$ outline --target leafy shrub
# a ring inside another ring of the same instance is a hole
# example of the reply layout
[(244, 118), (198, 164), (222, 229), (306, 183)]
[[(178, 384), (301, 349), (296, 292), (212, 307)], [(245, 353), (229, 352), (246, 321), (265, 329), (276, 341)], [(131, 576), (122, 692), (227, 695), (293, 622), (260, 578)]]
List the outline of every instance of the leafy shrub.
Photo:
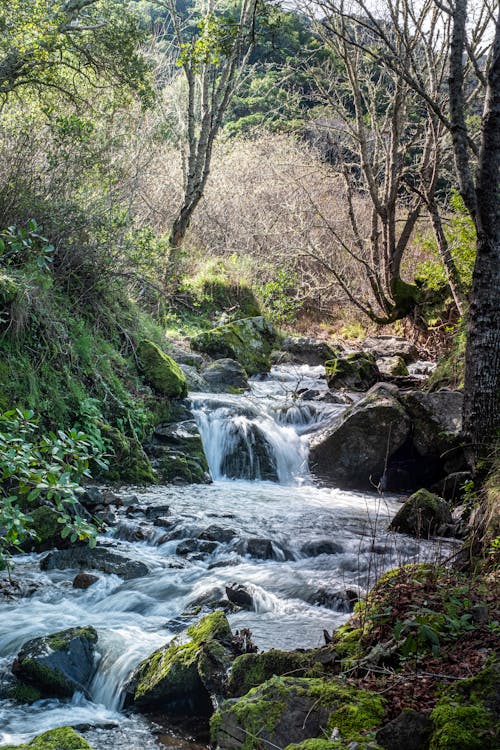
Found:
[(53, 432), (39, 436), (33, 412), (16, 410), (0, 413), (0, 570), (8, 566), (9, 552), (18, 549), (25, 539), (38, 537), (29, 509), (42, 502), (59, 514), (57, 521), (61, 524), (61, 535), (63, 539), (69, 537), (72, 542), (88, 538), (91, 544), (95, 543), (96, 530), (94, 526), (74, 512), (83, 479), (90, 477), (89, 465), (92, 460), (106, 471), (107, 464), (95, 439), (75, 429)]
[(261, 298), (266, 309), (267, 314), (271, 321), (277, 324), (283, 324), (292, 323), (296, 318), (302, 307), (302, 302), (298, 300), (295, 293), (297, 282), (297, 275), (285, 269), (278, 271), (274, 280), (269, 281), (261, 286), (258, 291)]

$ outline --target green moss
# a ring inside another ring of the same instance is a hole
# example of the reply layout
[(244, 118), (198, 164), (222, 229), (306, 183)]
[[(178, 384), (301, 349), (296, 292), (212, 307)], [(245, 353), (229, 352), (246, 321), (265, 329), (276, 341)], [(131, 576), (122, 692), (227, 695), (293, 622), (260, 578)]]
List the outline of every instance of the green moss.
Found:
[(173, 398), (181, 398), (187, 396), (187, 388), (185, 376), (178, 364), (167, 354), (161, 350), (159, 346), (153, 342), (148, 340), (143, 340), (139, 343), (138, 350), (138, 355), (146, 380), (155, 390), (164, 395)]
[(216, 358), (229, 358), (237, 360), (250, 376), (270, 369), (270, 355), (278, 340), (278, 333), (271, 324), (261, 317), (255, 317), (238, 320), (202, 333), (192, 339), (191, 344), (194, 349), (204, 352)]
[(274, 649), (258, 654), (244, 654), (236, 658), (232, 666), (227, 686), (227, 695), (233, 697), (241, 697), (250, 690), (275, 676), (281, 676), (292, 673), (296, 676), (318, 676), (322, 669), (320, 663), (314, 661), (314, 652), (287, 652)]
[(42, 694), (37, 688), (20, 682), (20, 683), (8, 691), (8, 698), (16, 701), (20, 703), (25, 703), (30, 704), (42, 699)]
[(158, 481), (150, 461), (138, 440), (134, 437), (130, 438), (124, 435), (121, 431), (101, 422), (100, 427), (103, 437), (111, 443), (113, 454), (109, 469), (105, 475), (105, 480), (124, 482), (137, 485), (154, 484)]
[(48, 731), (36, 737), (28, 743), (16, 746), (9, 745), (0, 747), (0, 750), (30, 750), (93, 750), (88, 742), (79, 734), (69, 727), (59, 727)]
[(442, 524), (451, 523), (452, 519), (451, 512), (447, 503), (441, 498), (425, 489), (421, 489), (411, 495), (409, 499), (405, 502), (389, 525), (389, 530), (421, 536), (427, 536), (436, 532)]
[(337, 388), (340, 387), (350, 388), (354, 390), (367, 390), (379, 380), (378, 367), (377, 369), (375, 358), (372, 354), (363, 352), (354, 352), (344, 356), (339, 356), (329, 360), (325, 364), (327, 382), (329, 387)]
[(479, 674), (472, 678), (458, 681), (447, 689), (436, 705), (431, 715), (434, 727), (429, 750), (495, 750), (500, 745), (500, 724), (499, 720), (500, 698), (500, 661), (493, 659)]
[(192, 625), (187, 629), (187, 634), (191, 639), (194, 644), (198, 645), (205, 641), (212, 639), (221, 641), (225, 641), (232, 638), (232, 632), (226, 617), (222, 611), (218, 610), (202, 618), (199, 622)]

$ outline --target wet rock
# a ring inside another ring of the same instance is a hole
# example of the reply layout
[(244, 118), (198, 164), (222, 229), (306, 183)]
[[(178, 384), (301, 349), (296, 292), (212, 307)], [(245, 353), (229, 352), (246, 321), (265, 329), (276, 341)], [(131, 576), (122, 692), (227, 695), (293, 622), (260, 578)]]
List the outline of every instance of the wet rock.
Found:
[(417, 357), (418, 351), (414, 344), (402, 337), (390, 336), (376, 336), (365, 339), (362, 344), (363, 351), (372, 353), (376, 358), (391, 357), (401, 357), (407, 363), (414, 361)]
[(213, 743), (223, 750), (236, 750), (244, 746), (255, 750), (261, 746), (285, 748), (295, 743), (318, 737), (324, 737), (325, 727), (331, 732), (336, 727), (343, 741), (348, 742), (362, 731), (369, 730), (379, 724), (384, 714), (383, 699), (375, 694), (355, 689), (338, 679), (323, 680), (292, 677), (274, 677), (237, 700), (228, 700), (223, 703), (211, 722)]
[(78, 547), (65, 550), (59, 550), (51, 552), (40, 561), (40, 569), (46, 570), (75, 568), (97, 570), (110, 574), (114, 574), (127, 580), (145, 576), (149, 574), (149, 569), (144, 563), (130, 559), (118, 553), (99, 547), (92, 549), (88, 547)]
[(336, 590), (328, 588), (318, 588), (310, 599), (311, 603), (340, 612), (348, 613), (353, 612), (354, 606), (359, 599), (359, 593), (353, 589), (344, 589)]
[(230, 665), (234, 655), (231, 649), (232, 635), (230, 627), (223, 612), (214, 612), (186, 631), (190, 641), (182, 644), (174, 642), (156, 651), (137, 667), (125, 688), (127, 696), (126, 705), (133, 705), (142, 710), (151, 710), (159, 707), (167, 716), (209, 717), (213, 710), (212, 696), (221, 695), (227, 669)]
[(248, 588), (242, 584), (231, 584), (225, 587), (226, 595), (229, 601), (239, 607), (249, 610), (253, 608), (253, 597)]
[(346, 394), (329, 391), (312, 389), (303, 389), (298, 391), (298, 394), (301, 400), (308, 401), (317, 401), (321, 403), (328, 403), (343, 404), (352, 403), (352, 400)]
[(170, 504), (159, 504), (157, 505), (151, 505), (144, 509), (145, 516), (149, 519), (156, 519), (159, 517), (169, 514), (170, 510)]
[(381, 379), (380, 374), (373, 355), (362, 352), (353, 352), (344, 356), (338, 356), (326, 362), (326, 376), (328, 387), (333, 389), (342, 388), (355, 391), (367, 391)]
[(95, 671), (95, 646), (98, 639), (97, 632), (91, 627), (84, 628), (72, 628), (28, 641), (21, 649), (12, 667), (13, 674), (21, 681), (37, 688), (47, 697), (71, 697), (76, 689), (88, 694), (87, 690)]
[(30, 597), (40, 588), (41, 584), (33, 581), (28, 581), (10, 578), (0, 580), (0, 599), (12, 600), (20, 598)]
[(253, 480), (258, 479), (275, 482), (279, 480), (274, 451), (267, 439), (265, 431), (257, 424), (253, 423), (248, 425), (248, 429), (242, 432), (237, 424), (232, 423), (228, 428), (228, 438), (231, 442), (232, 449), (225, 454), (221, 467), (221, 473), (228, 478), (245, 479)]
[[(190, 555), (193, 553), (203, 553), (203, 555), (212, 553), (218, 546), (218, 543), (213, 541), (207, 541), (196, 539), (188, 539), (179, 544), (176, 549), (176, 554), (180, 556), (185, 556)], [(202, 559), (201, 557), (197, 559)]]
[(411, 421), (398, 399), (398, 390), (394, 386), (379, 384), (367, 393), (365, 397), (349, 408), (329, 425), (316, 433), (311, 442), (309, 461), (310, 468), (313, 474), (341, 488), (371, 489), (378, 484), (385, 470), (387, 458), (392, 456), (405, 442), (410, 435)]
[(213, 562), (208, 565), (208, 569), (210, 570), (218, 568), (236, 565), (240, 563), (241, 559), (238, 557), (229, 557), (227, 558), (220, 559)]
[(15, 750), (16, 747), (20, 750), (92, 750), (90, 744), (79, 734), (71, 727), (66, 726), (52, 729), (37, 736), (27, 743), (18, 746), (5, 746), (2, 750)]
[(226, 543), (229, 542), (237, 536), (236, 532), (232, 529), (215, 525), (211, 525), (205, 529), (198, 535), (198, 539), (203, 540), (214, 541), (222, 543)]
[(99, 580), (99, 577), (88, 573), (83, 572), (76, 575), (74, 579), (72, 584), (73, 588), (82, 589), (86, 589), (88, 588)]
[(264, 538), (257, 537), (253, 538), (250, 538), (239, 543), (236, 550), (241, 554), (246, 554), (257, 559), (265, 559), (272, 560), (283, 559), (283, 555), (278, 554), (278, 549), (270, 539)]
[(318, 540), (313, 540), (303, 544), (300, 551), (304, 555), (308, 557), (315, 557), (324, 554), (330, 555), (339, 554), (344, 551), (342, 545), (339, 544), (328, 539), (322, 539)]
[(223, 393), (227, 392), (231, 393), (243, 391), (249, 388), (247, 373), (239, 362), (233, 359), (224, 358), (219, 359), (205, 367), (202, 373), (204, 378), (208, 384), (207, 390), (213, 393)]
[(408, 376), (409, 374), (405, 361), (401, 356), (393, 356), (391, 357), (383, 357), (376, 360), (376, 364), (381, 375), (389, 377), (394, 376)]
[(157, 527), (168, 529), (172, 528), (177, 522), (177, 519), (169, 517), (160, 516), (160, 517), (154, 519), (153, 524), (156, 528)]
[(241, 319), (199, 334), (191, 340), (191, 346), (196, 350), (208, 354), (215, 359), (229, 358), (238, 361), (249, 375), (270, 370), (270, 355), (273, 348), (278, 339), (278, 333), (272, 325), (262, 317), (258, 317)]
[(170, 483), (209, 483), (210, 479), (208, 465), (198, 427), (192, 418), (169, 424), (163, 424), (156, 427), (151, 442), (145, 447), (151, 458), (152, 464), (162, 481)]
[(313, 366), (324, 365), (326, 361), (335, 357), (338, 352), (338, 347), (334, 348), (324, 340), (315, 339), (307, 337), (287, 337), (282, 341), (281, 350), (290, 356), (286, 357), (286, 362), (297, 364), (305, 364)]
[(425, 538), (431, 535), (439, 533), (442, 526), (452, 523), (452, 516), (448, 505), (443, 499), (423, 488), (412, 495), (402, 506), (389, 525), (389, 530)]
[(402, 402), (413, 423), (413, 443), (421, 456), (432, 454), (441, 454), (457, 446), (461, 434), (462, 420), (463, 395), (460, 391), (444, 390), (431, 393), (425, 393), (421, 391), (411, 391), (402, 395)]

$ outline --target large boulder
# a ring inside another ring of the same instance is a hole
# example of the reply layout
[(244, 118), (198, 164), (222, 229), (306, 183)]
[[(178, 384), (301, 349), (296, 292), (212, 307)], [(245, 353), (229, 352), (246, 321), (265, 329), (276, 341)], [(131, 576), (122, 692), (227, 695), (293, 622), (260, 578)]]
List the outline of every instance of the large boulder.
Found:
[(38, 688), (45, 697), (71, 697), (76, 690), (81, 691), (88, 695), (87, 690), (95, 671), (95, 646), (98, 639), (97, 633), (93, 627), (72, 628), (28, 641), (22, 648), (12, 666), (12, 672), (21, 682)]
[(371, 352), (376, 358), (389, 357), (401, 357), (407, 363), (414, 361), (418, 355), (418, 351), (414, 344), (402, 337), (392, 336), (376, 336), (366, 338), (362, 344), (363, 351)]
[(311, 471), (320, 478), (328, 481), (341, 488), (351, 488), (368, 489), (377, 485), (385, 471), (387, 458), (403, 445), (410, 435), (411, 427), (410, 419), (397, 397), (398, 393), (395, 387), (379, 384), (369, 391), (364, 398), (348, 409), (331, 424), (315, 434), (312, 440), (309, 459)]
[(24, 744), (18, 745), (9, 745), (1, 746), (0, 750), (93, 750), (88, 742), (71, 727), (65, 726), (52, 729), (34, 738), (30, 741)]
[(307, 337), (286, 337), (281, 344), (281, 352), (276, 352), (275, 359), (277, 363), (282, 362), (297, 364), (305, 364), (313, 366), (324, 365), (326, 361), (335, 357), (337, 353), (336, 348), (334, 348), (324, 340), (315, 339)]
[(180, 364), (180, 367), (186, 379), (187, 387), (189, 392), (209, 392), (210, 389), (208, 383), (200, 373), (196, 367), (184, 364)]
[(270, 369), (270, 354), (279, 338), (275, 327), (259, 315), (258, 317), (241, 319), (199, 334), (191, 340), (191, 348), (205, 353), (216, 359), (228, 358), (237, 360), (250, 376)]
[(352, 352), (344, 356), (337, 356), (327, 361), (325, 365), (326, 369), (326, 377), (329, 388), (344, 388), (355, 391), (366, 391), (376, 384), (380, 379), (380, 373), (376, 364), (375, 357), (371, 354), (363, 352)]
[(396, 531), (418, 537), (425, 537), (438, 533), (441, 527), (445, 527), (453, 521), (449, 506), (443, 499), (424, 489), (421, 489), (414, 493), (401, 507), (389, 525), (389, 530)]
[(151, 458), (152, 464), (162, 481), (172, 483), (206, 483), (210, 481), (209, 469), (200, 434), (196, 422), (192, 419), (187, 419), (169, 424), (163, 424), (156, 427), (152, 439), (146, 448)]
[(247, 373), (240, 363), (233, 359), (227, 358), (219, 359), (205, 367), (202, 372), (203, 377), (208, 384), (208, 390), (213, 393), (223, 393), (225, 392), (236, 393), (249, 388)]
[(140, 365), (147, 383), (157, 392), (170, 398), (181, 398), (187, 396), (187, 389), (186, 378), (179, 365), (154, 342), (147, 340), (142, 340), (139, 344), (137, 351)]
[(389, 378), (393, 377), (408, 376), (409, 372), (404, 359), (399, 356), (393, 356), (391, 357), (384, 357), (376, 359), (376, 364), (381, 375)]
[(149, 569), (144, 563), (130, 559), (121, 554), (101, 547), (91, 548), (87, 546), (73, 547), (68, 549), (52, 551), (41, 560), (40, 565), (41, 570), (65, 569), (98, 570), (105, 573), (117, 575), (127, 580), (145, 576), (149, 574)]
[(139, 664), (126, 686), (126, 704), (145, 710), (160, 708), (166, 715), (175, 716), (209, 717), (213, 710), (213, 698), (222, 694), (226, 673), (233, 659), (231, 629), (223, 612), (217, 611), (205, 617), (186, 631), (190, 640), (186, 643), (174, 642), (158, 650)]
[(345, 742), (361, 739), (361, 732), (371, 729), (381, 722), (384, 714), (383, 698), (367, 691), (358, 690), (337, 679), (326, 680), (291, 677), (274, 677), (237, 700), (226, 700), (211, 720), (212, 740), (222, 750), (239, 750), (242, 746), (247, 750), (258, 750), (263, 747), (273, 747), (285, 748), (292, 743), (300, 743), (307, 739), (328, 736), (335, 730)]
[(402, 402), (411, 418), (414, 426), (413, 435), (413, 442), (420, 455), (440, 454), (454, 447), (458, 444), (462, 423), (463, 394), (459, 391), (445, 390), (429, 393), (416, 390), (402, 394)]
[(227, 445), (231, 447), (224, 455), (221, 465), (221, 474), (227, 478), (246, 479), (252, 480), (257, 479), (271, 481), (278, 481), (278, 471), (273, 447), (268, 441), (265, 431), (257, 423), (249, 422), (243, 430), (238, 423), (232, 422), (228, 428), (228, 438)]

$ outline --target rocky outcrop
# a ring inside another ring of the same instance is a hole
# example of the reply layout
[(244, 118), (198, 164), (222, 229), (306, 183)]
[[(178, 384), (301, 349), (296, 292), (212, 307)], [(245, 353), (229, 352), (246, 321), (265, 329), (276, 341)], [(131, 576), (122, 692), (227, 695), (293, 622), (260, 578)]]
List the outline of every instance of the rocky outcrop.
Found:
[(337, 679), (326, 680), (289, 677), (273, 677), (238, 700), (224, 702), (211, 721), (212, 739), (221, 750), (239, 750), (242, 746), (247, 750), (256, 750), (262, 746), (285, 748), (291, 744), (300, 743), (308, 739), (330, 736), (333, 731), (347, 744), (360, 738), (360, 733), (379, 725), (384, 713), (383, 698), (367, 691), (358, 690)]
[(179, 365), (154, 342), (147, 340), (142, 340), (139, 344), (137, 351), (139, 362), (146, 381), (154, 390), (161, 394), (170, 398), (181, 398), (187, 396), (187, 390), (186, 379)]
[(240, 363), (233, 359), (225, 358), (219, 359), (205, 367), (202, 372), (202, 376), (208, 384), (208, 391), (214, 393), (238, 393), (249, 388), (247, 373)]
[(270, 355), (278, 340), (278, 333), (272, 325), (262, 317), (241, 319), (199, 334), (190, 341), (193, 349), (207, 354), (216, 359), (228, 358), (238, 361), (249, 375), (252, 375), (270, 370)]
[(421, 538), (438, 533), (441, 529), (445, 534), (448, 532), (447, 525), (452, 523), (453, 519), (449, 506), (443, 499), (424, 489), (416, 492), (405, 502), (391, 522), (389, 529)]
[(11, 745), (1, 747), (0, 750), (92, 750), (91, 746), (83, 737), (70, 727), (66, 726), (50, 730), (34, 738), (27, 743), (15, 746)]
[(338, 356), (327, 361), (325, 365), (326, 369), (326, 377), (328, 386), (333, 389), (342, 388), (355, 391), (366, 391), (374, 385), (380, 380), (380, 373), (376, 364), (375, 358), (372, 354), (363, 352), (353, 352), (344, 356)]
[(222, 695), (226, 672), (235, 656), (232, 650), (232, 632), (223, 612), (217, 611), (203, 618), (199, 623), (188, 628), (187, 634), (190, 639), (187, 643), (172, 643), (156, 651), (137, 667), (126, 687), (127, 698), (126, 703), (144, 710), (150, 710), (160, 707), (165, 714), (173, 717), (178, 716), (207, 717), (211, 715), (213, 708), (212, 696)]
[(146, 448), (156, 472), (164, 482), (181, 484), (192, 483), (207, 483), (211, 481), (209, 473), (209, 469), (200, 434), (196, 423), (186, 410), (188, 418), (169, 424), (162, 424), (156, 427), (152, 437)]
[(315, 475), (341, 488), (353, 488), (370, 489), (377, 485), (384, 473), (387, 458), (403, 445), (410, 435), (411, 425), (410, 419), (398, 398), (398, 390), (392, 386), (378, 385), (367, 393), (365, 397), (344, 412), (333, 424), (318, 432), (312, 440), (310, 454), (310, 468)]
[(128, 580), (148, 575), (150, 571), (144, 563), (130, 559), (119, 553), (100, 547), (92, 548), (85, 546), (50, 552), (41, 560), (40, 565), (41, 570), (66, 569), (99, 570), (105, 573), (117, 575), (122, 578)]
[(72, 628), (28, 641), (21, 649), (12, 667), (12, 672), (21, 682), (36, 687), (46, 697), (71, 697), (76, 689), (88, 695), (87, 690), (95, 670), (95, 646), (98, 639), (97, 632), (91, 626), (83, 628)]
[(418, 351), (414, 344), (402, 337), (392, 336), (373, 336), (365, 339), (361, 344), (363, 351), (372, 353), (376, 358), (391, 357), (401, 357), (407, 363), (414, 361), (418, 355)]

